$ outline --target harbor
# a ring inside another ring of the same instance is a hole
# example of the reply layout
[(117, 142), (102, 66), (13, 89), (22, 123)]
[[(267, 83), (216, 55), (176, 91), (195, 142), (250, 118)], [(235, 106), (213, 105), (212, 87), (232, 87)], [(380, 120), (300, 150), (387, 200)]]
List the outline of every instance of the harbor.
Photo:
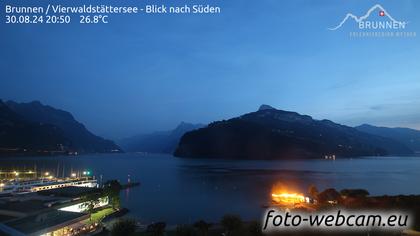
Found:
[(76, 173), (76, 172), (67, 177), (59, 177), (53, 176), (51, 172), (48, 171), (40, 173), (32, 170), (24, 171), (18, 171), (14, 170), (12, 171), (0, 171), (0, 196), (4, 195), (13, 194), (18, 194), (36, 192), (44, 190), (67, 187), (71, 186), (80, 187), (87, 187), (94, 188), (98, 187), (98, 183), (94, 176), (90, 176), (90, 171), (83, 171), (82, 174)]
[(4, 232), (9, 235), (65, 236), (76, 235), (96, 234), (101, 232), (104, 228), (103, 220), (123, 215), (129, 211), (121, 207), (119, 195), (120, 190), (138, 186), (138, 182), (132, 182), (122, 185), (117, 181), (98, 182), (95, 176), (88, 170), (73, 172), (68, 176), (54, 177), (50, 171), (38, 172), (34, 170), (10, 170), (1, 172), (0, 187), (0, 231)]

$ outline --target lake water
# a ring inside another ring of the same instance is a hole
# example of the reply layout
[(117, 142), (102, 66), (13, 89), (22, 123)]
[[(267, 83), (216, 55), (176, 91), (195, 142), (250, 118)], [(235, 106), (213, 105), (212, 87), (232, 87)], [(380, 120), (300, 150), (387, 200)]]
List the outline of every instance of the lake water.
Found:
[(373, 195), (420, 194), (420, 186), (417, 182), (420, 178), (420, 157), (373, 157), (331, 160), (261, 161), (207, 160), (182, 159), (167, 155), (117, 154), (102, 155), (89, 155), (74, 157), (32, 157), (4, 158), (0, 159), (0, 170), (9, 169), (33, 169), (35, 165), (38, 171), (48, 171), (55, 175), (62, 175), (63, 169), (67, 176), (72, 171), (90, 170), (97, 178), (101, 175), (104, 180), (113, 179), (119, 179), (122, 183), (126, 183), (129, 174), (132, 181), (139, 181), (141, 186), (124, 191), (121, 196), (123, 205), (131, 210), (130, 215), (146, 223), (157, 221), (165, 221), (170, 224), (185, 223), (191, 223), (201, 219), (216, 222), (226, 213), (240, 214), (244, 220), (259, 219), (265, 210), (261, 206), (270, 203), (270, 194), (273, 186), (281, 186), (298, 191), (305, 192), (310, 184), (315, 184), (320, 190), (326, 188), (333, 187), (339, 190), (346, 188), (365, 188)]

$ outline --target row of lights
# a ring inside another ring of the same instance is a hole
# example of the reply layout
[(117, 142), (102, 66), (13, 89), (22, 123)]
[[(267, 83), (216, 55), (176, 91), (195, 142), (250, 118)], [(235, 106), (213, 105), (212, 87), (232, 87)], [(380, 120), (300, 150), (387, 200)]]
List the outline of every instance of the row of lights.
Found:
[[(46, 178), (52, 179), (53, 177), (49, 172), (45, 172), (44, 174)], [(89, 171), (83, 171), (82, 174), (86, 176), (88, 176), (92, 173)], [(17, 177), (18, 177), (20, 173), (16, 171), (13, 171), (13, 174)], [(75, 173), (71, 173), (71, 177), (73, 177), (73, 178), (77, 176), (77, 174)], [(27, 171), (29, 172), (22, 172), (25, 173), (32, 174), (35, 172), (31, 171)], [(0, 183), (0, 187), (4, 187), (5, 185), (4, 183)]]
[[(83, 173), (82, 171), (83, 175), (89, 175), (92, 173), (89, 171), (83, 171)], [(16, 177), (19, 176), (20, 173), (16, 171), (13, 171), (13, 172)], [(45, 172), (44, 175), (47, 176), (52, 177), (49, 172)], [(76, 173), (72, 173), (71, 175), (72, 177), (76, 177), (77, 176)], [(31, 174), (35, 173), (31, 171), (27, 171), (29, 172), (24, 172), (24, 174), (26, 173)]]
[[(49, 172), (45, 172), (44, 175), (46, 178), (51, 179), (53, 178), (53, 176), (49, 174), (51, 173)], [(82, 171), (83, 175), (88, 176), (90, 175), (90, 171)], [(18, 177), (20, 173), (16, 171), (13, 171), (13, 174), (17, 177)], [(28, 174), (32, 174), (35, 172), (31, 171), (27, 171), (29, 172), (20, 172), (24, 174), (26, 173)], [(71, 177), (75, 178), (78, 175), (75, 173), (71, 173)], [(0, 183), (0, 188), (4, 187), (5, 185), (4, 183)]]
[[(32, 174), (36, 173), (32, 171), (25, 172), (21, 172), (13, 171), (13, 173), (16, 177), (17, 176), (22, 173), (25, 174)], [(0, 174), (6, 174), (10, 172), (4, 172), (0, 171)]]

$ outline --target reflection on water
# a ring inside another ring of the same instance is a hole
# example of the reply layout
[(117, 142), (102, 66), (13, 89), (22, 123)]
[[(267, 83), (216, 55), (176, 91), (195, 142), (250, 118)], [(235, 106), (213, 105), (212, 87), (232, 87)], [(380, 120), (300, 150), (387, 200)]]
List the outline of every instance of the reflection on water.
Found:
[(95, 155), (72, 157), (32, 157), (8, 158), (0, 159), (0, 170), (27, 170), (35, 167), (40, 172), (47, 172), (69, 175), (75, 171), (91, 171), (99, 180), (101, 175), (103, 180), (118, 179), (123, 183), (127, 183), (128, 177), (133, 182), (141, 182), (140, 186), (122, 192), (123, 205), (129, 208), (132, 215), (146, 222), (159, 221), (165, 221), (170, 224), (177, 223), (190, 223), (200, 219), (211, 221), (217, 221), (225, 213), (238, 213), (245, 219), (258, 219), (263, 212), (262, 205), (266, 205), (270, 200), (272, 187), (279, 184), (300, 192), (306, 192), (309, 185), (314, 184), (320, 189), (331, 187), (339, 189), (348, 188), (365, 188), (373, 195), (390, 194), (420, 194), (420, 187), (416, 182), (420, 177), (420, 159), (409, 157), (368, 158), (327, 160), (269, 161), (198, 160), (188, 159), (181, 159), (166, 155), (112, 154), (114, 155)]

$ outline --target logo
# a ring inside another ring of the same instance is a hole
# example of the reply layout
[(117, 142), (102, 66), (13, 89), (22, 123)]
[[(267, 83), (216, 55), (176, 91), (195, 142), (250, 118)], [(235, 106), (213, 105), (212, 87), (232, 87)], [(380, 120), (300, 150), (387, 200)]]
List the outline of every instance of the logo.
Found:
[[(347, 13), (341, 22), (337, 25), (333, 27), (328, 28), (328, 30), (333, 31), (339, 30), (347, 21), (353, 21), (357, 26), (358, 31), (350, 32), (350, 36), (355, 36), (362, 35), (363, 37), (368, 36), (376, 36), (374, 37), (382, 36), (393, 37), (395, 36), (400, 37), (402, 36), (407, 37), (411, 37), (416, 36), (416, 32), (407, 32), (406, 29), (409, 22), (407, 21), (398, 20), (391, 15), (386, 9), (379, 4), (376, 4), (367, 11), (365, 15), (357, 16), (351, 13)], [(369, 20), (369, 18), (374, 18), (375, 16), (375, 20)]]
[(381, 16), (385, 16), (385, 11), (380, 11), (379, 15)]

